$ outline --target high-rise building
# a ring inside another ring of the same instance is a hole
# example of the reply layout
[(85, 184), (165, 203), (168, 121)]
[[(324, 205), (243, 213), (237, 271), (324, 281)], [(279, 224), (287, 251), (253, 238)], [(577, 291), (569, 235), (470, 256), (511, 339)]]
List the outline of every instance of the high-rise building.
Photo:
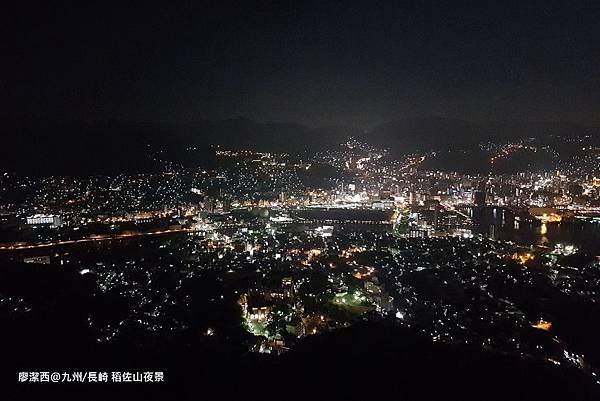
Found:
[(209, 213), (214, 213), (216, 206), (216, 202), (215, 198), (209, 197), (205, 197), (204, 202), (204, 210)]
[(473, 197), (474, 202), (475, 206), (480, 207), (482, 207), (486, 205), (486, 196), (487, 198), (485, 191), (478, 190), (474, 192)]

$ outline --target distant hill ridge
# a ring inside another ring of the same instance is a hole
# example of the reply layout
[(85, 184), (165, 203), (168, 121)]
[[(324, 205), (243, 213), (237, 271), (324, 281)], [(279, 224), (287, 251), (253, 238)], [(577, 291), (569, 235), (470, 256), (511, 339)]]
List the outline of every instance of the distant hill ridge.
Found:
[(71, 173), (76, 169), (82, 174), (90, 173), (144, 171), (155, 168), (147, 154), (153, 150), (162, 149), (175, 158), (189, 146), (195, 146), (206, 155), (197, 160), (209, 162), (211, 145), (219, 145), (225, 148), (297, 153), (312, 152), (336, 146), (349, 135), (364, 139), (375, 145), (406, 151), (455, 148), (489, 140), (501, 141), (510, 139), (554, 135), (587, 135), (600, 136), (598, 128), (563, 122), (477, 122), (437, 117), (405, 118), (379, 125), (370, 130), (362, 130), (354, 127), (332, 126), (315, 128), (293, 123), (259, 122), (243, 118), (175, 123), (165, 122), (134, 122), (114, 120), (92, 121), (62, 121), (54, 119), (33, 117), (5, 117), (0, 120), (4, 148), (9, 150), (0, 163), (0, 169), (28, 174)]

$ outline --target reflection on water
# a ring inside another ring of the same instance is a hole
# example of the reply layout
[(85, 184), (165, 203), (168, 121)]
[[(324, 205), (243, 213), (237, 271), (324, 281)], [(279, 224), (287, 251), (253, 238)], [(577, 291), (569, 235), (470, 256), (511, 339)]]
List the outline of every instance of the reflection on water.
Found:
[(541, 223), (537, 221), (532, 222), (515, 219), (515, 215), (508, 209), (496, 207), (488, 207), (480, 209), (471, 207), (467, 212), (472, 218), (475, 232), (488, 236), (492, 233), (498, 240), (507, 240), (526, 245), (538, 244), (543, 245), (551, 245), (559, 243), (571, 244), (581, 248), (600, 253), (600, 224), (580, 221), (565, 221), (558, 223)]
[(546, 223), (542, 223), (540, 230), (540, 234), (543, 235), (547, 234), (547, 225)]
[(549, 245), (549, 241), (546, 235), (548, 232), (547, 223), (542, 223), (540, 227), (540, 239), (539, 243), (543, 245)]

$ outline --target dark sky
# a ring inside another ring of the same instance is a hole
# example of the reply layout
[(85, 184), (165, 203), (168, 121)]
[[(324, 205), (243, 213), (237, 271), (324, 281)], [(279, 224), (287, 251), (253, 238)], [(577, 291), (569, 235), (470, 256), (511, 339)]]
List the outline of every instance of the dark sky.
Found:
[(170, 120), (175, 121), (243, 116), (263, 121), (293, 121), (310, 125), (341, 124), (364, 127), (400, 117), (418, 115), (437, 115), (467, 119), (566, 120), (600, 126), (600, 2), (505, 1), (365, 2), (294, 1), (286, 2), (181, 2), (173, 0), (155, 6), (143, 1), (136, 6), (111, 5), (107, 2), (78, 2), (66, 3), (21, 1), (2, 16), (3, 68), (1, 83), (4, 112), (84, 119)]

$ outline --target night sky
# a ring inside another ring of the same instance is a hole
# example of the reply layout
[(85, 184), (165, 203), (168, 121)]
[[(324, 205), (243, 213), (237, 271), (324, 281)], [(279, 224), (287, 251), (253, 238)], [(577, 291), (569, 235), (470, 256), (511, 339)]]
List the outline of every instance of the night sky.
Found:
[(288, 2), (192, 2), (164, 1), (155, 6), (141, 1), (138, 7), (98, 2), (91, 6), (82, 3), (20, 2), (2, 16), (3, 68), (1, 82), (3, 113), (48, 116), (67, 119), (118, 119), (142, 121), (186, 121), (243, 117), (264, 121), (292, 121), (313, 126), (334, 124), (365, 127), (402, 117), (432, 115), (474, 120), (564, 120), (591, 125), (600, 124), (600, 3), (591, 1), (451, 2), (314, 2), (297, 0)]

